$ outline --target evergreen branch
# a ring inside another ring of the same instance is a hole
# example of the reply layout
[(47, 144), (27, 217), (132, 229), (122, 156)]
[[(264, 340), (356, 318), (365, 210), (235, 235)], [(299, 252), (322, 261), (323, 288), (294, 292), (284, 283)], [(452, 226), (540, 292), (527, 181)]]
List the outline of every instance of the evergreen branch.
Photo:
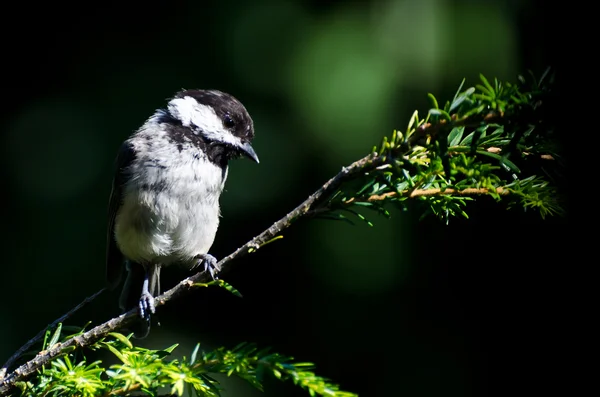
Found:
[[(434, 108), (429, 110), (426, 120), (420, 120), (416, 111), (411, 119), (405, 134), (395, 130), (390, 140), (385, 136), (379, 149), (347, 166), (298, 206), (267, 229), (217, 263), (223, 271), (229, 270), (232, 261), (255, 251), (272, 241), (299, 219), (319, 214), (347, 220), (343, 214), (331, 213), (337, 210), (348, 211), (364, 220), (364, 216), (348, 208), (350, 204), (368, 204), (387, 216), (388, 212), (377, 204), (384, 198), (399, 202), (413, 197), (429, 205), (429, 211), (444, 219), (457, 214), (467, 216), (462, 207), (471, 196), (486, 194), (498, 199), (502, 196), (511, 195), (519, 198), (524, 207), (538, 208), (543, 216), (561, 212), (554, 188), (545, 180), (535, 174), (519, 180), (520, 169), (514, 161), (529, 157), (556, 158), (547, 128), (543, 124), (543, 114), (539, 112), (546, 89), (535, 82), (530, 90), (522, 92), (522, 87), (508, 84), (504, 85), (497, 83), (495, 90), (482, 75), (483, 84), (459, 93), (441, 109), (432, 94)], [(125, 327), (138, 320), (137, 307), (130, 311), (47, 349), (3, 378), (0, 383), (0, 396), (6, 395), (19, 382), (23, 381), (56, 358), (75, 349), (92, 345), (109, 334)], [(181, 281), (174, 287), (156, 298), (155, 305), (160, 307), (210, 281), (210, 275), (203, 271)], [(360, 181), (366, 178), (367, 182), (358, 189), (347, 188), (346, 182)]]
[[(219, 261), (217, 267), (224, 271), (228, 270), (231, 262), (242, 257), (250, 251), (254, 252), (289, 227), (297, 220), (309, 213), (309, 211), (334, 192), (347, 180), (373, 170), (386, 163), (386, 158), (375, 153), (366, 156), (342, 169), (338, 174), (329, 180), (302, 203), (270, 227), (223, 259)], [(40, 352), (35, 358), (17, 368), (5, 377), (0, 384), (0, 396), (5, 396), (14, 386), (16, 382), (25, 380), (53, 359), (60, 356), (74, 348), (79, 348), (91, 345), (107, 335), (131, 324), (139, 318), (138, 309), (134, 308), (123, 314), (93, 328), (81, 335), (76, 336), (45, 351)], [(155, 298), (155, 304), (158, 308), (183, 295), (193, 289), (195, 283), (205, 283), (211, 280), (208, 272), (202, 271), (181, 281), (174, 287)], [(430, 129), (422, 128), (422, 134), (427, 134)], [(432, 131), (437, 130), (437, 126), (433, 125), (429, 127)]]
[[(33, 359), (22, 365), (4, 377), (0, 383), (0, 396), (6, 396), (14, 387), (16, 383), (27, 379), (54, 359), (74, 349), (92, 345), (110, 333), (125, 328), (139, 319), (138, 309), (134, 308), (129, 311), (104, 323), (99, 325), (80, 335), (75, 336), (46, 350), (39, 353)], [(360, 173), (365, 169), (371, 169), (383, 163), (382, 159), (369, 155), (347, 167), (343, 168), (341, 172), (326, 183), (300, 205), (270, 227), (231, 254), (219, 261), (218, 266), (223, 271), (227, 270), (233, 260), (242, 257), (250, 251), (255, 251), (286, 229), (295, 221), (307, 213), (313, 205), (338, 188), (344, 180)], [(176, 286), (156, 297), (154, 305), (158, 308), (187, 293), (199, 284), (211, 281), (211, 275), (204, 270), (179, 282)]]
[(254, 344), (242, 343), (232, 349), (218, 348), (212, 351), (202, 352), (198, 343), (189, 358), (175, 359), (168, 359), (177, 345), (161, 350), (155, 350), (133, 346), (128, 336), (112, 332), (109, 338), (104, 338), (87, 348), (95, 350), (102, 349), (111, 353), (121, 362), (106, 369), (100, 360), (87, 364), (85, 356), (76, 363), (73, 353), (57, 359), (33, 381), (17, 383), (23, 397), (32, 397), (42, 395), (59, 395), (89, 397), (100, 396), (104, 397), (133, 395), (132, 393), (156, 396), (159, 390), (170, 389), (170, 395), (182, 395), (187, 391), (190, 396), (220, 397), (221, 393), (220, 383), (208, 374), (234, 375), (246, 381), (251, 385), (262, 391), (264, 374), (270, 374), (279, 380), (290, 380), (295, 384), (308, 391), (311, 396), (318, 395), (334, 397), (357, 397), (356, 394), (339, 390), (339, 386), (313, 373), (314, 365), (310, 363), (294, 362), (292, 358), (276, 353), (269, 353), (268, 349), (258, 350)]

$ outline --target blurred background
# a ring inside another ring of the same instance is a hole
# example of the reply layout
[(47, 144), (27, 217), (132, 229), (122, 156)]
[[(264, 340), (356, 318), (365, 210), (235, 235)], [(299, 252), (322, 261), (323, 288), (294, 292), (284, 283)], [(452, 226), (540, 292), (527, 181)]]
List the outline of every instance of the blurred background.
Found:
[[(231, 93), (242, 101), (254, 118), (259, 165), (243, 160), (232, 163), (222, 203), (223, 218), (212, 252), (217, 258), (225, 256), (283, 216), (347, 164), (363, 156), (395, 128), (403, 130), (415, 108), (426, 115), (429, 91), (444, 102), (454, 94), (463, 77), (475, 85), (479, 74), (511, 81), (529, 69), (540, 75), (553, 61), (552, 24), (544, 1), (391, 0), (379, 1), (252, 0), (87, 3), (85, 9), (54, 3), (35, 5), (23, 2), (5, 16), (19, 27), (3, 26), (3, 103), (0, 130), (3, 197), (5, 204), (0, 313), (0, 361), (4, 362), (15, 350), (46, 325), (104, 285), (106, 211), (116, 152), (121, 142), (180, 88), (215, 88)], [(392, 220), (367, 213), (375, 226), (316, 220), (299, 223), (284, 233), (285, 238), (235, 263), (225, 279), (242, 292), (243, 300), (217, 288), (200, 290), (158, 312), (160, 323), (140, 345), (156, 348), (182, 343), (177, 352), (188, 355), (197, 341), (206, 349), (249, 341), (318, 365), (318, 373), (363, 396), (481, 396), (503, 391), (535, 392), (548, 385), (555, 349), (550, 346), (561, 300), (556, 293), (560, 269), (555, 259), (566, 253), (563, 218), (542, 221), (536, 213), (525, 213), (482, 200), (470, 208), (470, 221), (454, 219), (447, 226), (430, 217), (419, 222), (420, 213), (391, 209)], [(106, 293), (69, 321), (71, 325), (98, 324), (118, 314), (118, 291)], [(224, 380), (225, 396), (302, 396), (308, 394), (291, 385), (269, 380), (264, 395), (240, 381)], [(163, 271), (163, 287), (170, 287), (188, 274), (175, 268)]]

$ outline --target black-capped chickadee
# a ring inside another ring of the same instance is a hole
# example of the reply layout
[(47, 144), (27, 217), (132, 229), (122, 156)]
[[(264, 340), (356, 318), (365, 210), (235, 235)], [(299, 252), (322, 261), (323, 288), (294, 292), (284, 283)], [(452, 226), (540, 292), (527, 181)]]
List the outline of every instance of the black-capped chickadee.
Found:
[(218, 272), (216, 259), (208, 253), (218, 228), (220, 212), (219, 201), (228, 172), (228, 161), (243, 155), (259, 163), (258, 157), (250, 144), (254, 136), (253, 121), (244, 106), (234, 96), (215, 90), (184, 90), (177, 93), (168, 103), (166, 109), (159, 109), (123, 143), (117, 157), (117, 167), (109, 203), (106, 270), (109, 286), (113, 288), (121, 281), (124, 263), (128, 272), (120, 299), (120, 309), (127, 310), (137, 306), (142, 320), (142, 330), (137, 336), (142, 337), (148, 334), (151, 314), (155, 312), (154, 298), (160, 291), (159, 279), (161, 266), (180, 265), (188, 269), (201, 265), (214, 276)]

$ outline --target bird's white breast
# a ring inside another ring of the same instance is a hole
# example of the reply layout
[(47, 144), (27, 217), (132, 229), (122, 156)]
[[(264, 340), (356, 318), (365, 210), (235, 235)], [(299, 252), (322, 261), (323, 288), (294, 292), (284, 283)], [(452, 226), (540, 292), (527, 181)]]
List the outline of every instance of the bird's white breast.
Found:
[(173, 142), (169, 142), (165, 131), (153, 131), (152, 137), (146, 137), (143, 130), (129, 141), (134, 145), (136, 156), (128, 171), (130, 177), (123, 190), (123, 201), (115, 219), (115, 235), (117, 243), (122, 252), (128, 259), (143, 263), (158, 263), (165, 265), (176, 263), (191, 266), (196, 262), (192, 259), (197, 255), (207, 253), (213, 243), (219, 222), (219, 199), (228, 171), (210, 162), (202, 151), (185, 142), (181, 151)]

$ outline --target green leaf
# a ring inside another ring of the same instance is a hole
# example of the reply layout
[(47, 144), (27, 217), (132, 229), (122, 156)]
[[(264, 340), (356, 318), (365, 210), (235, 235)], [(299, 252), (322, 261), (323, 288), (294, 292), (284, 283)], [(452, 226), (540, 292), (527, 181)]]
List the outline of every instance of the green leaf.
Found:
[(412, 128), (415, 123), (419, 124), (418, 117), (418, 111), (415, 111), (412, 115), (409, 121), (407, 128), (407, 135), (406, 133), (407, 137), (410, 131), (411, 133)]
[(126, 356), (124, 355), (117, 349), (111, 344), (105, 343), (103, 343), (103, 346), (111, 352), (122, 362), (127, 365), (130, 365), (130, 363)]
[(48, 338), (50, 338), (51, 332), (51, 328), (47, 328), (44, 334), (44, 339), (42, 345), (42, 350), (46, 350), (48, 345), (47, 346)]
[(282, 235), (277, 235), (271, 239), (261, 244), (260, 247), (261, 248), (271, 243), (284, 238), (284, 236)]
[(480, 100), (485, 101), (489, 101), (493, 100), (493, 93), (489, 91), (488, 92), (488, 88), (480, 84), (477, 84), (476, 87), (481, 93), (477, 94), (473, 94), (473, 97)]
[(482, 150), (477, 150), (476, 152), (481, 155), (487, 156), (493, 158), (497, 160), (502, 164), (506, 165), (508, 167), (514, 172), (519, 173), (521, 172), (519, 168), (512, 162), (505, 157), (497, 154)]
[(480, 139), (485, 138), (488, 126), (489, 125), (482, 125), (475, 130), (471, 138), (471, 142), (469, 144), (471, 148), (472, 151), (475, 152), (479, 143)]
[(193, 351), (192, 352), (190, 359), (190, 365), (194, 365), (195, 361), (196, 362), (198, 351), (199, 353), (200, 343), (197, 343)]
[(460, 143), (461, 146), (470, 146), (471, 142), (472, 142), (473, 136), (475, 132), (473, 131), (465, 137), (464, 138)]
[(467, 98), (466, 96), (462, 96), (460, 97), (454, 101), (452, 103), (449, 109), (450, 114), (451, 113), (461, 105)]
[(220, 279), (216, 281), (218, 281), (219, 282), (219, 286), (223, 288), (231, 293), (236, 296), (240, 298), (242, 298), (243, 297), (241, 293), (234, 287), (230, 284)]
[(176, 343), (167, 348), (162, 350), (163, 351), (169, 353), (169, 354), (173, 352), (179, 345), (179, 343)]
[(120, 333), (112, 332), (108, 333), (108, 335), (112, 336), (118, 340), (125, 345), (130, 349), (134, 348), (130, 340), (124, 335)]
[(436, 109), (439, 109), (439, 106), (437, 100), (433, 94), (429, 93), (427, 95), (431, 102), (433, 107)]
[(437, 116), (441, 116), (445, 119), (449, 121), (451, 120), (451, 117), (448, 112), (445, 111), (441, 109), (430, 109), (429, 112), (430, 115)]
[(506, 156), (502, 156), (502, 164), (503, 164), (509, 168), (514, 172), (517, 173), (521, 173), (521, 170), (511, 161)]
[(483, 74), (480, 74), (480, 78), (483, 83), (487, 89), (488, 89), (490, 94), (493, 95), (495, 91), (494, 89), (488, 81)]
[(449, 146), (453, 146), (458, 145), (458, 144), (462, 138), (465, 129), (464, 126), (462, 127), (454, 127), (450, 133), (449, 132), (448, 138)]
[(463, 78), (463, 79), (453, 98), (453, 101), (457, 101), (456, 100), (461, 93), (462, 87), (463, 87), (465, 82), (466, 82), (466, 78)]
[(353, 200), (352, 205), (366, 207), (371, 207), (375, 204), (374, 203), (366, 201), (354, 201)]
[(458, 108), (461, 104), (467, 100), (471, 101), (470, 100), (469, 97), (475, 92), (475, 88), (474, 87), (470, 87), (469, 89), (462, 94), (456, 98), (454, 100), (451, 105), (449, 109), (450, 114), (451, 113)]
[(405, 181), (409, 184), (411, 188), (414, 187), (415, 187), (415, 183), (406, 169), (402, 168), (401, 171), (402, 174), (405, 179)]
[(375, 184), (376, 184), (376, 179), (374, 178), (370, 180), (360, 189), (358, 191), (356, 194), (356, 196), (360, 196), (361, 195), (369, 188)]
[(57, 343), (61, 333), (62, 329), (62, 323), (59, 323), (53, 335), (48, 344), (49, 349)]

